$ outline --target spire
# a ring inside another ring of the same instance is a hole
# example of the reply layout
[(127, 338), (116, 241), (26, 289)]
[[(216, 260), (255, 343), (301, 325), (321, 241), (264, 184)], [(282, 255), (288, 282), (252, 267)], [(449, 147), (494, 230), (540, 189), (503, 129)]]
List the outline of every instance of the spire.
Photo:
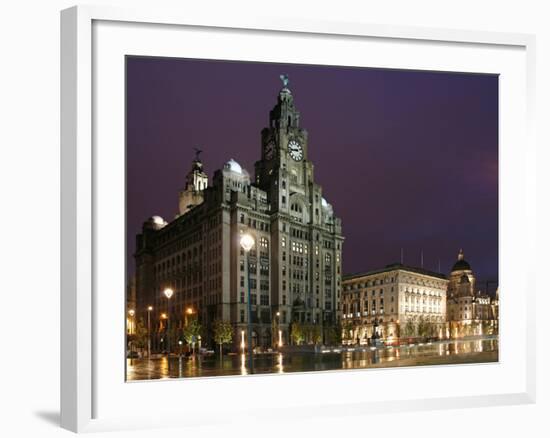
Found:
[(458, 258), (458, 260), (462, 260), (464, 259), (464, 255), (462, 247), (459, 251)]
[(203, 151), (197, 147), (192, 148), (194, 149), (195, 153), (195, 157), (194, 161), (197, 162), (201, 162), (200, 157), (200, 155)]
[(288, 87), (289, 81), (290, 83), (288, 74), (282, 74), (281, 73), (280, 78), (283, 84), (283, 87), (281, 91), (285, 91), (290, 92), (289, 88)]
[(299, 122), (300, 114), (297, 110), (294, 104), (293, 96), (288, 86), (290, 82), (289, 78), (287, 74), (282, 74), (278, 76), (282, 82), (283, 86), (278, 95), (278, 100), (276, 105), (270, 113), (270, 128), (284, 129), (288, 130), (292, 128), (299, 128)]
[(192, 162), (191, 170), (187, 174), (185, 188), (179, 193), (179, 213), (180, 215), (184, 214), (193, 207), (203, 202), (203, 192), (208, 186), (208, 177), (203, 168), (203, 164), (200, 158), (200, 153), (203, 151), (196, 147), (194, 148), (195, 156)]

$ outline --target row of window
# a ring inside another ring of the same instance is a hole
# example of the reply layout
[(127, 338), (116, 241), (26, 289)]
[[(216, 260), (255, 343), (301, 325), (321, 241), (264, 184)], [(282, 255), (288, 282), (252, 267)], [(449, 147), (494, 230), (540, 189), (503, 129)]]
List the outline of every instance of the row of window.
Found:
[[(270, 227), (270, 225), (269, 224), (262, 221), (256, 219), (248, 218), (248, 227), (256, 229), (258, 229), (261, 231), (269, 231)], [(240, 222), (241, 224), (245, 224), (245, 215), (241, 213), (240, 218)]]

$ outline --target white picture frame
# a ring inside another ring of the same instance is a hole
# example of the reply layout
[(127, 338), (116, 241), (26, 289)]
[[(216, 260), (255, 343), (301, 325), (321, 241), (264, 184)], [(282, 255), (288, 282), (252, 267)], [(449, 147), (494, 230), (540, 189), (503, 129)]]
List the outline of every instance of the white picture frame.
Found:
[[(270, 36), (265, 41), (281, 38), (306, 38), (311, 45), (316, 38), (338, 38), (337, 44), (384, 43), (423, 50), (455, 50), (463, 52), (480, 49), (502, 53), (502, 66), (510, 62), (510, 82), (502, 86), (501, 140), (503, 144), (521, 143), (524, 148), (516, 150), (504, 148), (499, 185), (501, 203), (501, 301), (502, 305), (501, 358), (499, 363), (480, 368), (473, 366), (445, 367), (461, 379), (472, 373), (498, 376), (492, 385), (480, 386), (478, 392), (449, 387), (449, 393), (411, 383), (428, 374), (437, 375), (441, 367), (367, 371), (380, 383), (389, 375), (395, 380), (411, 378), (409, 389), (387, 388), (383, 398), (370, 376), (370, 394), (354, 393), (340, 399), (336, 389), (329, 390), (331, 402), (323, 401), (322, 393), (314, 390), (287, 407), (278, 407), (278, 417), (297, 418), (293, 407), (300, 406), (300, 413), (307, 416), (358, 415), (375, 412), (530, 403), (535, 401), (535, 282), (528, 254), (535, 254), (535, 143), (533, 137), (534, 77), (535, 38), (531, 35), (452, 30), (306, 20), (290, 21), (282, 17), (246, 17), (229, 21), (214, 14), (206, 16), (183, 10), (167, 11), (153, 8), (137, 10), (79, 5), (61, 12), (61, 236), (61, 426), (76, 432), (199, 424), (215, 412), (219, 422), (232, 423), (236, 414), (260, 417), (274, 407), (257, 408), (244, 402), (227, 413), (198, 395), (216, 385), (229, 392), (241, 388), (245, 396), (252, 384), (264, 392), (303, 382), (310, 390), (322, 380), (334, 384), (338, 378), (342, 388), (352, 387), (359, 374), (355, 372), (313, 373), (268, 377), (197, 379), (192, 382), (171, 381), (127, 385), (116, 371), (107, 379), (109, 365), (98, 351), (118, 351), (120, 344), (107, 345), (106, 337), (109, 332), (116, 333), (123, 321), (110, 327), (98, 321), (97, 312), (103, 312), (104, 299), (98, 300), (98, 285), (108, 284), (108, 276), (101, 277), (103, 258), (98, 256), (105, 248), (98, 242), (106, 235), (98, 205), (103, 202), (104, 184), (117, 185), (121, 180), (100, 180), (120, 164), (120, 154), (115, 158), (110, 169), (95, 148), (104, 135), (95, 125), (101, 123), (103, 99), (97, 94), (103, 78), (115, 81), (108, 86), (119, 87), (124, 78), (109, 74), (109, 60), (125, 52), (117, 25), (134, 35), (134, 55), (143, 29), (159, 34), (183, 29), (203, 35), (233, 31), (236, 38)], [(164, 412), (161, 405), (150, 417), (139, 414), (128, 400), (153, 388), (175, 398), (185, 382), (189, 391), (196, 390), (194, 421), (177, 414), (179, 408)], [(160, 39), (142, 50), (155, 52), (157, 43), (165, 49), (158, 56), (176, 56), (177, 47), (171, 47)], [(110, 230), (110, 239), (123, 239), (119, 220)], [(402, 68), (415, 68), (415, 60), (404, 57), (399, 61)], [(480, 64), (479, 71), (487, 71), (488, 59), (469, 60)], [(127, 405), (126, 410), (112, 409), (105, 397), (112, 398), (112, 404)], [(507, 179), (516, 164), (514, 185)], [(524, 230), (521, 238), (510, 231), (518, 227)], [(514, 313), (510, 304), (510, 289), (514, 289)], [(384, 65), (383, 51), (379, 50), (378, 66)], [(112, 307), (116, 316), (120, 302), (119, 298)], [(460, 56), (455, 56), (456, 68), (460, 68)], [(208, 415), (200, 416), (208, 402)], [(104, 55), (107, 62), (94, 63)], [(523, 208), (513, 210), (517, 200)], [(453, 68), (450, 57), (446, 69)], [(511, 103), (518, 107), (509, 113)], [(500, 381), (502, 392), (494, 387)], [(502, 269), (514, 265), (514, 271)], [(111, 321), (107, 315), (102, 320)]]

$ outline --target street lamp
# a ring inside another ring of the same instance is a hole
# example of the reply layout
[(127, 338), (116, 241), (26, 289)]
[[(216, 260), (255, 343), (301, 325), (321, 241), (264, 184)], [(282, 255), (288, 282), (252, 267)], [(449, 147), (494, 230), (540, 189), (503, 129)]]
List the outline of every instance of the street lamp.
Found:
[(278, 346), (279, 348), (282, 347), (282, 332), (280, 329), (280, 313), (278, 310), (276, 313), (276, 317), (278, 337)]
[(153, 309), (152, 305), (147, 307), (148, 321), (148, 357), (150, 360), (151, 352), (151, 324), (150, 320), (151, 312)]
[(249, 253), (254, 245), (254, 238), (249, 234), (246, 233), (241, 236), (240, 240), (240, 244), (242, 248), (246, 254), (246, 259), (248, 282), (248, 303), (247, 307), (248, 311), (247, 336), (249, 359), (249, 363), (250, 371), (252, 372), (253, 357), (252, 356), (252, 348), (251, 325), (251, 293), (250, 276), (250, 272)]
[(188, 315), (193, 315), (194, 311), (192, 307), (188, 307), (185, 312), (185, 323), (186, 327), (188, 323)]
[(167, 356), (169, 359), (170, 351), (170, 316), (171, 312), (170, 305), (170, 298), (173, 296), (174, 292), (171, 288), (166, 288), (163, 292), (168, 301), (168, 305), (167, 328), (166, 334), (167, 342)]
[[(129, 317), (127, 319), (127, 326), (128, 324), (127, 332), (130, 336), (135, 334), (135, 319), (134, 321), (135, 310), (133, 309), (129, 309), (128, 313)], [(130, 354), (132, 357), (134, 342), (132, 339), (129, 343), (130, 349)]]
[(130, 334), (134, 334), (135, 330), (135, 321), (134, 323), (135, 310), (133, 309), (129, 309), (128, 312), (129, 317), (128, 320), (128, 333)]

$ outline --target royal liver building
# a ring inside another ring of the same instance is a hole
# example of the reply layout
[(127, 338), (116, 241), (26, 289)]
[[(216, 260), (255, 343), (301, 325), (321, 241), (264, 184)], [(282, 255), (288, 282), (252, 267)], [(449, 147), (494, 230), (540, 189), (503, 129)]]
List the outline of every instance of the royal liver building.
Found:
[[(342, 247), (343, 241), (341, 220), (335, 216), (332, 207), (323, 196), (322, 187), (315, 182), (313, 165), (308, 159), (308, 132), (300, 126), (300, 114), (295, 106), (286, 75), (282, 77), (283, 87), (269, 116), (269, 126), (261, 131), (261, 159), (255, 163), (255, 179), (232, 158), (222, 169), (216, 171), (211, 185), (198, 153), (179, 196), (179, 215), (170, 223), (155, 215), (144, 223), (142, 233), (137, 236), (136, 265), (136, 310), (138, 315), (151, 318), (156, 349), (166, 327), (165, 320), (170, 319), (171, 328), (183, 326), (191, 315), (198, 318), (203, 328), (203, 341), (212, 346), (211, 324), (216, 319), (229, 320), (235, 329), (234, 348), (238, 346), (248, 324), (248, 291), (247, 258), (239, 243), (242, 233), (250, 233), (256, 242), (249, 254), (252, 340), (253, 345), (268, 348), (277, 343), (279, 330), (284, 344), (291, 342), (290, 332), (293, 321), (313, 329), (308, 332), (325, 338), (334, 332), (340, 314)], [(163, 293), (168, 287), (175, 292), (169, 300)]]

